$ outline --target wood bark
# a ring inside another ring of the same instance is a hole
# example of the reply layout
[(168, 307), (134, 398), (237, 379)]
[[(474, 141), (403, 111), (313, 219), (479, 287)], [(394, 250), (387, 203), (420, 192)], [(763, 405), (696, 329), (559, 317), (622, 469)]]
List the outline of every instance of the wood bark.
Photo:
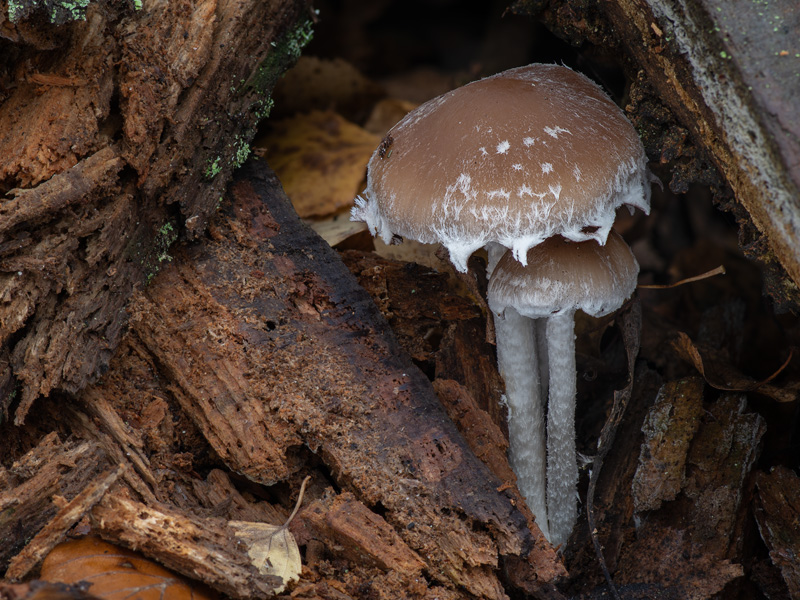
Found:
[(182, 512), (163, 507), (150, 507), (118, 493), (108, 495), (92, 510), (92, 518), (105, 538), (138, 550), (168, 567), (204, 582), (230, 597), (240, 599), (271, 596), (275, 587), (281, 583), (279, 578), (260, 574), (255, 566), (251, 563), (246, 550), (236, 539), (234, 530), (221, 518), (189, 516)]
[(29, 538), (34, 537), (47, 524), (55, 536), (27, 548), (26, 554), (39, 551), (60, 541), (60, 537), (77, 519), (60, 512), (59, 499), (72, 499), (79, 496), (108, 464), (105, 453), (95, 443), (88, 441), (72, 441), (62, 442), (56, 432), (52, 431), (41, 439), (39, 443), (12, 465), (10, 469), (0, 468), (0, 564), (0, 568), (5, 572), (12, 558), (18, 555)]
[[(157, 271), (168, 247), (180, 235), (194, 237), (204, 230), (234, 168), (246, 157), (256, 124), (269, 110), (269, 94), (277, 78), (296, 57), (309, 34), (307, 5), (303, 0), (166, 2), (144, 1), (139, 11), (123, 3), (91, 2), (82, 21), (59, 25), (47, 23), (46, 9), (36, 9), (37, 3), (15, 2), (14, 21), (8, 20), (8, 2), (0, 2), (0, 193), (0, 326), (0, 389), (12, 378), (20, 384), (21, 400), (15, 411), (16, 423), (22, 423), (33, 401), (56, 390), (78, 392), (106, 367), (126, 324), (125, 308), (133, 292)], [(2, 397), (3, 412), (8, 411), (8, 394)]]
[(441, 584), (457, 586), (478, 597), (501, 598), (504, 594), (498, 574), (506, 557), (525, 557), (534, 551), (537, 577), (545, 582), (564, 572), (536, 528), (535, 535), (507, 492), (497, 492), (503, 483), (477, 460), (440, 406), (429, 382), (403, 353), (375, 305), (331, 249), (299, 221), (275, 179), (264, 167), (252, 162), (234, 182), (227, 217), (211, 227), (212, 242), (186, 248), (131, 307), (133, 330), (167, 381), (167, 388), (228, 467), (266, 486), (285, 479), (302, 468), (305, 447), (324, 460), (338, 485), (351, 490), (366, 507), (380, 507), (406, 544), (424, 560), (429, 574)]
[(650, 0), (646, 2), (615, 0), (606, 4), (612, 22), (618, 27), (624, 44), (657, 92), (701, 146), (707, 149), (738, 202), (742, 204), (794, 283), (793, 290), (800, 282), (800, 125), (796, 118), (797, 98), (800, 93), (800, 73), (794, 44), (800, 24), (800, 17), (792, 0), (772, 1), (768, 7), (753, 3), (732, 4), (721, 0), (686, 1)]

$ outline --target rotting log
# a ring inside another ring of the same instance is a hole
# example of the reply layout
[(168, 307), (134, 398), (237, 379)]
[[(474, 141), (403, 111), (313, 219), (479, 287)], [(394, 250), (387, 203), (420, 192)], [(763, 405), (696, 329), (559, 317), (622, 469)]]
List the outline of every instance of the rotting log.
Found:
[(566, 572), (536, 527), (531, 528), (506, 487), (474, 455), (440, 405), (429, 381), (407, 358), (374, 303), (330, 247), (298, 219), (274, 175), (261, 163), (252, 160), (238, 173), (229, 193), (231, 202), (211, 227), (205, 243), (181, 247), (172, 261), (131, 305), (131, 332), (150, 355), (170, 393), (229, 468), (265, 486), (286, 479), (302, 467), (309, 449), (323, 461), (338, 485), (371, 510), (377, 510), (425, 565), (425, 571), (436, 581), (482, 598), (504, 598), (503, 568), (508, 561), (515, 565), (517, 581), (526, 581), (533, 593)]
[[(704, 404), (704, 383), (698, 376), (661, 384), (659, 375), (642, 364), (635, 383), (633, 409), (626, 417), (614, 448), (600, 477), (595, 505), (599, 515), (597, 527), (608, 567), (621, 588), (630, 588), (647, 583), (657, 587), (670, 597), (703, 599), (712, 597), (744, 573), (753, 533), (748, 517), (753, 473), (765, 427), (762, 417), (746, 410), (744, 395), (729, 394)], [(599, 578), (591, 546), (587, 543), (569, 559), (571, 575), (582, 573)]]
[[(157, 272), (171, 243), (181, 235), (191, 238), (203, 232), (234, 169), (245, 159), (257, 122), (269, 112), (271, 88), (310, 36), (312, 14), (305, 0), (161, 2), (144, 0), (136, 11), (133, 3), (91, 1), (79, 21), (65, 23), (62, 13), (47, 13), (45, 3), (16, 1), (10, 15), (7, 1), (0, 1), (0, 339), (0, 391), (7, 391), (12, 376), (21, 389), (14, 419), (21, 425), (33, 401), (54, 391), (78, 392), (106, 368), (126, 324), (125, 308), (133, 292)], [(9, 403), (6, 392), (0, 402), (4, 414)]]

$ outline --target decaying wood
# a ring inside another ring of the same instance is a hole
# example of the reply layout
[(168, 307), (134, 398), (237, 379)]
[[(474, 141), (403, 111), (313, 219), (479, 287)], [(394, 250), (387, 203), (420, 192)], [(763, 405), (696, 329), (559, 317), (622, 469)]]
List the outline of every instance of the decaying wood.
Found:
[[(685, 458), (681, 494), (674, 504), (638, 515), (642, 523), (637, 540), (627, 545), (620, 558), (618, 579), (625, 583), (658, 581), (681, 590), (685, 598), (705, 599), (720, 591), (731, 581), (745, 573), (740, 562), (743, 545), (740, 529), (748, 511), (742, 500), (745, 482), (758, 455), (759, 441), (764, 432), (764, 423), (758, 415), (746, 412), (744, 397), (729, 396), (720, 399), (712, 405)], [(686, 527), (676, 528), (669, 515), (674, 509), (680, 511), (687, 519)], [(684, 434), (684, 425), (676, 420), (673, 427), (681, 438)], [(639, 462), (647, 460), (647, 453), (643, 452)], [(678, 452), (674, 460), (682, 460), (683, 453)], [(702, 398), (695, 396), (694, 401), (702, 404)]]
[[(598, 527), (607, 562), (619, 585), (656, 584), (680, 598), (707, 598), (723, 589), (726, 584), (743, 574), (742, 560), (745, 552), (743, 527), (749, 513), (747, 502), (748, 479), (759, 452), (759, 442), (764, 432), (764, 421), (756, 414), (747, 412), (742, 396), (725, 396), (708, 405), (703, 405), (703, 381), (697, 378), (663, 384), (646, 416), (641, 410), (649, 404), (642, 401), (642, 394), (654, 394), (657, 380), (652, 372), (646, 370), (639, 375), (634, 391), (636, 409), (623, 426), (621, 442), (609, 456), (607, 469), (601, 474), (597, 504), (601, 511)], [(644, 444), (637, 432), (644, 429)], [(656, 475), (660, 468), (663, 476)]]
[(88, 593), (83, 585), (69, 585), (35, 580), (28, 583), (14, 584), (0, 582), (0, 597), (9, 600), (100, 600), (98, 596)]
[[(451, 275), (444, 271), (438, 272), (424, 266), (385, 259), (374, 254), (356, 251), (343, 251), (342, 258), (371, 296), (391, 326), (402, 346), (430, 378), (457, 381), (502, 430), (506, 428), (506, 409), (499, 400), (504, 387), (497, 370), (493, 345), (486, 341), (486, 315), (481, 313), (479, 306), (455, 292)], [(485, 270), (485, 265), (470, 267), (476, 270)]]
[(122, 471), (122, 467), (116, 467), (101, 474), (74, 498), (65, 504), (54, 517), (34, 537), (19, 554), (12, 559), (5, 574), (6, 578), (13, 581), (22, 579), (50, 552), (55, 545), (65, 539), (67, 531), (95, 505), (115, 482)]
[(800, 530), (797, 525), (800, 520), (800, 478), (787, 468), (779, 466), (770, 473), (759, 473), (756, 481), (757, 489), (756, 517), (762, 537), (767, 545), (773, 562), (780, 571), (791, 598), (800, 597), (800, 564), (797, 557), (800, 556)]
[(69, 500), (79, 496), (108, 464), (103, 451), (94, 443), (73, 441), (61, 442), (57, 434), (53, 432), (44, 437), (37, 446), (26, 454), (8, 470), (0, 468), (0, 480), (2, 487), (0, 494), (0, 569), (6, 570), (12, 557), (48, 523), (58, 532), (69, 526), (64, 522), (60, 526), (52, 520), (60, 512), (59, 498)]
[(159, 509), (145, 505), (129, 498), (123, 493), (108, 493), (92, 511), (91, 516), (97, 530), (105, 538), (142, 552), (175, 571), (200, 580), (231, 597), (239, 599), (271, 596), (275, 587), (281, 583), (280, 579), (269, 575), (261, 575), (251, 563), (245, 547), (236, 539), (235, 532), (223, 518), (188, 516), (180, 512), (163, 507)]
[(320, 537), (340, 546), (337, 550), (340, 555), (347, 556), (357, 564), (373, 564), (385, 571), (396, 571), (408, 580), (409, 585), (413, 579), (420, 577), (426, 566), (424, 560), (405, 543), (392, 526), (349, 493), (344, 493), (329, 499), (319, 500), (304, 510), (301, 516), (305, 526), (317, 530)]
[[(284, 479), (302, 465), (300, 447), (307, 446), (325, 461), (337, 481), (368, 507), (380, 506), (405, 543), (422, 557), (431, 576), (481, 597), (499, 598), (505, 595), (497, 574), (504, 556), (527, 556), (536, 542), (523, 516), (514, 507), (507, 492), (497, 492), (502, 483), (476, 459), (441, 408), (426, 377), (407, 360), (375, 306), (329, 246), (298, 220), (273, 175), (253, 162), (238, 177), (231, 191), (232, 206), (212, 230), (212, 242), (187, 248), (132, 305), (132, 328), (168, 379), (170, 391), (228, 466), (266, 485)], [(529, 566), (545, 582), (564, 572), (551, 550), (537, 555), (543, 562)]]
[(192, 237), (203, 231), (234, 168), (246, 157), (256, 124), (268, 111), (271, 87), (308, 38), (308, 14), (305, 0), (162, 2), (144, 0), (139, 11), (131, 3), (89, 2), (84, 21), (61, 25), (50, 24), (37, 10), (37, 3), (17, 2), (13, 22), (6, 20), (8, 2), (0, 1), (0, 193), (6, 195), (0, 202), (0, 357), (8, 353), (9, 361), (0, 361), (0, 383), (12, 375), (21, 385), (21, 398), (14, 418), (21, 424), (33, 400), (57, 390), (78, 392), (106, 367), (126, 323), (125, 307), (132, 293), (157, 271), (169, 245), (182, 233)]

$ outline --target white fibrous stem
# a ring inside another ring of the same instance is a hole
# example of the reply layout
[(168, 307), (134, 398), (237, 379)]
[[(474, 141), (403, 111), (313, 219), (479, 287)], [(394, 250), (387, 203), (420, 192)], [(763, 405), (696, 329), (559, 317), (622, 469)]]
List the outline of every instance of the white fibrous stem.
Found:
[(509, 307), (504, 310), (504, 317), (495, 318), (495, 327), (499, 370), (505, 382), (508, 411), (509, 447), (509, 462), (517, 477), (518, 486), (544, 535), (549, 539), (545, 483), (546, 463), (544, 414), (536, 356), (535, 322)]
[(535, 320), (535, 331), (537, 346), (537, 359), (538, 365), (541, 395), (543, 405), (547, 403), (549, 380), (549, 368), (547, 346), (547, 335), (546, 331), (547, 323), (547, 319), (543, 318), (539, 318)]
[(549, 395), (547, 411), (547, 510), (550, 532), (550, 541), (556, 548), (566, 542), (577, 520), (577, 491), (578, 473), (575, 434), (576, 376), (574, 321), (574, 310), (547, 317), (547, 329), (549, 376)]

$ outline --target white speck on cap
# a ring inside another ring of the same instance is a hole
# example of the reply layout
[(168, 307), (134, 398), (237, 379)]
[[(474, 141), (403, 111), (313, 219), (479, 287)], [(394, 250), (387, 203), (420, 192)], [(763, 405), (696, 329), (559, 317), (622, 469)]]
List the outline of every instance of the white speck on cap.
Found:
[(500, 315), (509, 306), (528, 318), (542, 318), (568, 311), (581, 310), (591, 316), (598, 317), (608, 314), (619, 308), (632, 294), (636, 287), (639, 267), (630, 249), (621, 236), (612, 230), (604, 247), (592, 240), (576, 243), (569, 242), (559, 237), (551, 238), (528, 251), (528, 265), (524, 266), (507, 253), (500, 259), (490, 278), (487, 297), (490, 309)]
[[(423, 104), (394, 126), (369, 162), (367, 186), (352, 212), (352, 219), (366, 221), (371, 231), (389, 241), (395, 234), (425, 243), (441, 243), (448, 249), (454, 266), (464, 272), (469, 254), (493, 241), (513, 250), (517, 259), (525, 263), (528, 249), (557, 234), (574, 241), (593, 239), (604, 244), (619, 206), (626, 204), (649, 212), (650, 183), (644, 150), (633, 126), (605, 93), (586, 77), (562, 66), (536, 64), (514, 69), (471, 83)], [(539, 168), (513, 168), (514, 164), (552, 165), (546, 174)], [(547, 132), (547, 140), (537, 144), (537, 132)], [(522, 139), (522, 144), (511, 149), (511, 141)]]

